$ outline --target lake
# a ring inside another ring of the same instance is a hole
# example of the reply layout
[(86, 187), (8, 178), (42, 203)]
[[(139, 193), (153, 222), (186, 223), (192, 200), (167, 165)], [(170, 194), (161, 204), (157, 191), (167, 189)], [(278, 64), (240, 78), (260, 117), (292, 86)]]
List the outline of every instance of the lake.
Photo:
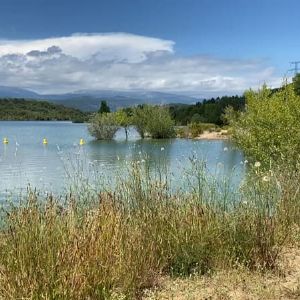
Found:
[[(23, 122), (3, 121), (0, 124), (0, 168), (1, 172), (0, 193), (2, 195), (24, 191), (29, 185), (40, 190), (57, 193), (62, 193), (68, 186), (69, 180), (67, 175), (80, 168), (85, 169), (87, 165), (90, 166), (104, 178), (111, 178), (131, 160), (143, 161), (146, 156), (154, 167), (164, 164), (173, 175), (174, 181), (180, 184), (183, 170), (188, 164), (191, 157), (197, 157), (206, 161), (207, 169), (212, 173), (218, 173), (218, 176), (234, 176), (237, 182), (244, 174), (243, 154), (232, 146), (230, 142), (221, 140), (215, 141), (180, 139), (158, 140), (141, 140), (134, 129), (130, 130), (129, 140), (126, 142), (123, 130), (118, 131), (113, 141), (94, 141), (88, 132), (86, 124), (74, 124), (70, 122), (33, 122), (27, 121)], [(86, 145), (80, 146), (78, 141), (82, 138), (86, 141)], [(5, 137), (9, 140), (8, 144), (1, 143)], [(49, 141), (45, 146), (42, 142), (45, 137)]]

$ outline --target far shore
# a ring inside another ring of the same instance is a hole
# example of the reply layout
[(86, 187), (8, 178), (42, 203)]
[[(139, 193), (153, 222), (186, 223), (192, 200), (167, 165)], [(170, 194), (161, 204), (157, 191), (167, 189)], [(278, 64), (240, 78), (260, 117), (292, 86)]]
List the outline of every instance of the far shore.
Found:
[(225, 140), (229, 139), (228, 131), (226, 130), (222, 130), (219, 132), (215, 131), (209, 132), (210, 131), (205, 131), (201, 134), (199, 136), (195, 137), (195, 139), (200, 140)]

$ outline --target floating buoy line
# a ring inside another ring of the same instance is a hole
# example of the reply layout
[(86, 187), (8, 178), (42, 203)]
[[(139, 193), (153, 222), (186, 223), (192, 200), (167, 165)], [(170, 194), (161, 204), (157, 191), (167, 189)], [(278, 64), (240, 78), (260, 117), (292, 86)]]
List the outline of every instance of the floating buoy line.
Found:
[[(82, 138), (80, 138), (79, 142), (79, 146), (80, 145), (82, 146), (86, 144), (86, 141)], [(3, 140), (3, 144), (9, 144), (9, 141), (7, 137), (4, 137)], [(43, 138), (42, 143), (44, 145), (48, 145), (48, 140), (47, 138)], [(19, 146), (18, 144), (15, 145)]]

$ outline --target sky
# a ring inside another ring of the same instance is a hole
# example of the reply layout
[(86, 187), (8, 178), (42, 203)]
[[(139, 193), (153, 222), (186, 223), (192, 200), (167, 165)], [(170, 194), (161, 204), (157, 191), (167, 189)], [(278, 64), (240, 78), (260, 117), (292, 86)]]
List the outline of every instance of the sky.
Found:
[(158, 91), (190, 95), (200, 97), (240, 94), (249, 88), (257, 88), (265, 82), (272, 87), (280, 86), (284, 78), (292, 75), (290, 62), (300, 60), (300, 0), (84, 0), (0, 0), (0, 86), (15, 86), (29, 89), (41, 93), (64, 93), (79, 90), (135, 90)]

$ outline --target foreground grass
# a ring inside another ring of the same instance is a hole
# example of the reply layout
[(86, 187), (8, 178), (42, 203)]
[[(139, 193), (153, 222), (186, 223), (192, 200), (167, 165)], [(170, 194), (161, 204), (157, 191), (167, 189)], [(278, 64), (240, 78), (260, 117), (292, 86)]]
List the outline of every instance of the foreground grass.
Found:
[(190, 180), (191, 193), (171, 192), (168, 177), (154, 176), (139, 164), (133, 164), (130, 174), (122, 179), (113, 191), (97, 194), (83, 205), (79, 195), (68, 195), (64, 201), (55, 199), (51, 196), (44, 198), (33, 192), (29, 192), (28, 197), (20, 203), (6, 208), (2, 217), (3, 225), (0, 231), (0, 298), (7, 299), (128, 299), (141, 298), (145, 290), (158, 286), (161, 276), (167, 276), (183, 278), (188, 276), (213, 274), (223, 269), (234, 274), (235, 270), (245, 270), (252, 273), (274, 271), (278, 270), (280, 254), (285, 247), (297, 244), (300, 212), (297, 173), (283, 175), (283, 170), (278, 176), (273, 173), (266, 175), (257, 171), (248, 179), (247, 185), (241, 190), (238, 201), (226, 190), (206, 181), (202, 166), (195, 162)]
[(186, 278), (178, 278), (162, 277), (160, 280), (160, 285), (154, 289), (145, 291), (144, 300), (162, 300), (166, 299), (183, 300), (202, 300), (209, 299), (214, 300), (221, 299), (225, 300), (229, 299), (240, 300), (265, 299), (267, 300), (296, 299), (300, 299), (300, 253), (299, 249), (285, 249), (280, 257), (277, 270), (262, 272), (252, 270), (242, 267), (231, 269), (215, 271), (214, 273), (200, 276), (196, 275)]

